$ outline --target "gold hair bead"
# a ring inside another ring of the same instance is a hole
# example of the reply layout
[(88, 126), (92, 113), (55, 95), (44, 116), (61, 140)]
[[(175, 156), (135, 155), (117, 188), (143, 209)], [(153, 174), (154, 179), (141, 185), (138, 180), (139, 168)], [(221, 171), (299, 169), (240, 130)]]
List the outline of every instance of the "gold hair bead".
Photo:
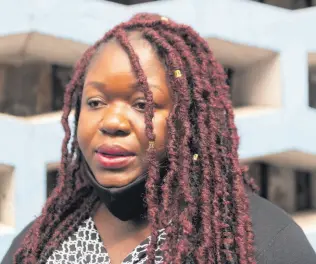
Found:
[(154, 143), (156, 142), (152, 141), (149, 141), (149, 147), (150, 149), (154, 148), (155, 143), (154, 145)]
[(168, 21), (170, 20), (166, 17), (161, 17), (161, 20), (164, 21)]
[(194, 154), (193, 156), (193, 160), (196, 161), (197, 161), (198, 157), (198, 154)]
[(180, 70), (176, 70), (174, 73), (175, 77), (178, 78), (182, 77), (182, 74)]

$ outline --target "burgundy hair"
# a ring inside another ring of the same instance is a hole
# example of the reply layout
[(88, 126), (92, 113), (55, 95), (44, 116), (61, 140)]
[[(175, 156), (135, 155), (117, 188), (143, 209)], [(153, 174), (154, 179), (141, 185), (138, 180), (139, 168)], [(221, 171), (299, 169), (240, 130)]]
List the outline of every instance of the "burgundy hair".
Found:
[[(239, 165), (237, 149), (239, 142), (235, 125), (232, 105), (229, 99), (229, 91), (224, 70), (216, 60), (207, 43), (191, 27), (178, 24), (170, 20), (162, 19), (158, 15), (140, 14), (133, 17), (129, 22), (120, 24), (110, 31), (93, 46), (88, 49), (76, 66), (74, 74), (65, 91), (62, 122), (65, 132), (62, 148), (62, 156), (58, 184), (47, 201), (40, 216), (35, 221), (14, 257), (15, 263), (44, 263), (52, 253), (70, 235), (79, 227), (80, 223), (89, 217), (98, 200), (93, 191), (80, 172), (81, 155), (76, 137), (76, 132), (80, 111), (80, 104), (85, 74), (92, 58), (101, 46), (109, 40), (114, 39), (121, 45), (128, 55), (135, 75), (147, 101), (145, 114), (146, 134), (150, 142), (155, 140), (152, 122), (153, 114), (153, 98), (148, 86), (147, 79), (129, 40), (129, 32), (137, 31), (151, 44), (165, 65), (169, 86), (174, 95), (174, 107), (168, 119), (168, 160), (169, 168), (167, 174), (161, 179), (154, 148), (149, 148), (148, 153), (149, 164), (146, 196), (148, 207), (148, 218), (152, 229), (151, 242), (148, 248), (148, 263), (153, 263), (159, 228), (165, 228), (167, 236), (162, 246), (165, 254), (165, 263), (181, 263), (254, 264), (254, 238), (249, 210), (249, 203), (246, 191), (247, 186), (254, 190), (254, 183), (247, 177), (246, 170)], [(75, 131), (72, 139), (68, 118), (74, 102), (75, 108)], [(175, 76), (176, 70), (181, 70), (182, 77)], [(193, 154), (198, 154), (198, 160), (193, 160)]]

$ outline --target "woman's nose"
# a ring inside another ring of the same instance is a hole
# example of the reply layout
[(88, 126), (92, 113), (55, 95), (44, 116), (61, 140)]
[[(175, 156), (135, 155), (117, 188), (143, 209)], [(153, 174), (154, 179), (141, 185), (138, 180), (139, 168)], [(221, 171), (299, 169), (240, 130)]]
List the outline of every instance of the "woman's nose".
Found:
[(108, 107), (102, 121), (99, 129), (101, 133), (106, 134), (113, 136), (125, 136), (129, 135), (131, 131), (130, 122), (127, 116), (126, 110), (126, 106), (125, 108), (121, 106), (117, 107), (113, 106), (113, 107)]

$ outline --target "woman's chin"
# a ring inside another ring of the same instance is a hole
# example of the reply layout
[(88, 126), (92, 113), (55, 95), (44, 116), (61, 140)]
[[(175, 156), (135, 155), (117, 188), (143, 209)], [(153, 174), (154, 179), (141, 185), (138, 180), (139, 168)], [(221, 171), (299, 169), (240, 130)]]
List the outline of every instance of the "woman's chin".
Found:
[(136, 180), (139, 176), (141, 174), (137, 173), (117, 172), (118, 173), (112, 172), (103, 172), (102, 174), (96, 175), (95, 176), (96, 179), (99, 184), (103, 186), (108, 188), (113, 187), (123, 187), (131, 183)]

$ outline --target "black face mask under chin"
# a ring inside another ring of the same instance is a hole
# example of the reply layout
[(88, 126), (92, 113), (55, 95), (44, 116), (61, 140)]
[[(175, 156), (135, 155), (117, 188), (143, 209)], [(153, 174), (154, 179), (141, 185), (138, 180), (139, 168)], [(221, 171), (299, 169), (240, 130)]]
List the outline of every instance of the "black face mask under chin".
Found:
[(84, 172), (88, 178), (90, 182), (94, 188), (101, 202), (105, 204), (110, 212), (116, 217), (123, 221), (139, 218), (145, 213), (147, 208), (145, 200), (145, 192), (146, 174), (139, 176), (136, 180), (129, 184), (125, 186), (121, 187), (105, 187), (99, 184), (95, 178), (91, 170), (86, 162), (84, 160), (83, 164)]

